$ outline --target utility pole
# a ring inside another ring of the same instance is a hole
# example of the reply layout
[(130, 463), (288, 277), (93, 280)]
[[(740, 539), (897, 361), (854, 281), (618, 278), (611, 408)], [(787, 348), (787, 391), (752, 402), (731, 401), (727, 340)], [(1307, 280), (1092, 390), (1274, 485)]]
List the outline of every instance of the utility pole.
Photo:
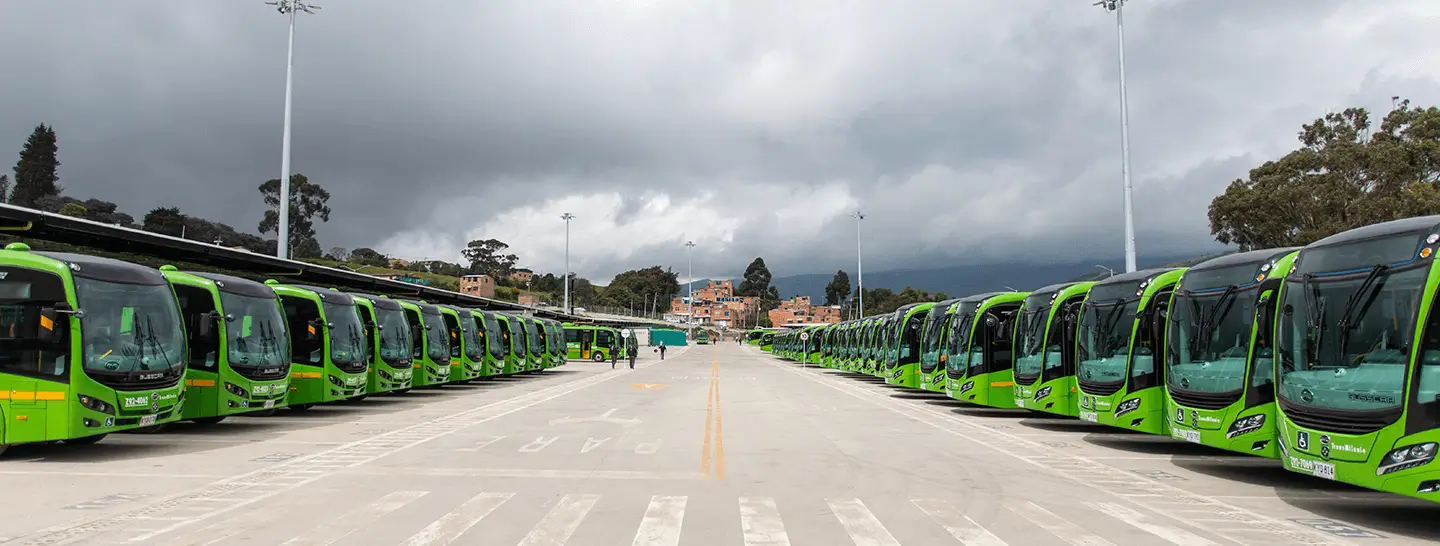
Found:
[(1095, 265), (1094, 267), (1104, 270), (1109, 272), (1109, 276), (1112, 277), (1116, 274), (1115, 273), (1114, 269), (1101, 265)]
[(298, 13), (302, 12), (313, 15), (321, 7), (309, 4), (302, 0), (276, 0), (265, 4), (275, 6), (279, 12), (289, 17), (289, 29), (282, 143), (282, 169), (280, 184), (277, 237), (277, 257), (287, 259), (289, 255), (289, 203), (291, 167), (291, 131), (294, 39), (295, 24)]
[(570, 221), (576, 217), (572, 214), (567, 212), (562, 214), (561, 218), (565, 221), (565, 272), (563, 276), (564, 290), (564, 304), (565, 313), (571, 314), (570, 299), (570, 287), (569, 244)]
[(863, 253), (861, 245), (861, 221), (866, 217), (862, 212), (858, 211), (851, 216), (857, 219), (857, 287), (859, 311), (859, 318), (863, 318)]
[(694, 247), (697, 245), (692, 241), (688, 241), (685, 245), (687, 248), (687, 284), (688, 314), (687, 321), (689, 325), (688, 330), (688, 334), (693, 340), (694, 319), (693, 282), (693, 260), (691, 255)]
[(1125, 247), (1126, 273), (1134, 272), (1136, 268), (1136, 254), (1133, 215), (1131, 172), (1129, 152), (1128, 117), (1128, 104), (1125, 75), (1123, 16), (1123, 5), (1126, 0), (1100, 0), (1093, 4), (1116, 14), (1118, 44), (1122, 145), (1122, 170), (1124, 190), (1125, 237)]

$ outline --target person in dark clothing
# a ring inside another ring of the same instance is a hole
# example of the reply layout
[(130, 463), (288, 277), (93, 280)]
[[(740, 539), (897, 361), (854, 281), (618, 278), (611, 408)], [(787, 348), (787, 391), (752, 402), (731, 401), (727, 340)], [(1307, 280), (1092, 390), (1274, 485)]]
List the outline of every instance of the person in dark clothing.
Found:
[(634, 350), (629, 350), (628, 355), (629, 365), (630, 369), (634, 369), (638, 351)]
[(658, 348), (660, 353), (662, 362), (665, 358), (666, 346), (663, 341), (659, 344)]
[(612, 369), (614, 369), (618, 360), (618, 352), (616, 347), (611, 347), (610, 354), (612, 366)]

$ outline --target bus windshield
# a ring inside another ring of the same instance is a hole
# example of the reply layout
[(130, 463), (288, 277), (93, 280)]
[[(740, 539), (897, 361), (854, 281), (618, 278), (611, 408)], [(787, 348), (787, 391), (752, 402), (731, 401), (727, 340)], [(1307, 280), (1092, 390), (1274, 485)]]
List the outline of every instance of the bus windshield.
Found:
[(435, 310), (422, 310), (422, 317), (425, 327), (426, 353), (434, 363), (443, 365), (449, 363), (450, 359), (449, 332), (442, 314)]
[(338, 364), (352, 364), (365, 362), (364, 329), (352, 301), (342, 304), (325, 301), (323, 305), (326, 320), (332, 326), (329, 330), (331, 360)]
[[(488, 316), (483, 319), (486, 335), (486, 340), (489, 350), (490, 355), (495, 358), (503, 358), (505, 354), (505, 350), (499, 324), (499, 320), (492, 316)], [(477, 317), (476, 320), (482, 320)]]
[(483, 344), (482, 338), (475, 322), (471, 318), (472, 314), (467, 310), (459, 310), (460, 319), (459, 324), (464, 337), (464, 350), (466, 357), (473, 361), (478, 361), (484, 356), (486, 348)]
[(525, 330), (523, 326), (519, 323), (518, 319), (513, 319), (509, 321), (510, 333), (510, 347), (512, 355), (520, 356), (524, 356), (526, 347)]
[(227, 356), (232, 367), (241, 368), (251, 368), (263, 366), (287, 366), (290, 361), (290, 350), (285, 319), (275, 297), (256, 297), (237, 294), (221, 290), (219, 294), (226, 321)]
[(535, 322), (531, 320), (524, 320), (525, 326), (527, 343), (529, 350), (532, 355), (537, 355), (543, 352), (540, 336)]
[(403, 310), (398, 307), (391, 309), (384, 308), (377, 306), (374, 311), (377, 324), (379, 328), (379, 357), (385, 363), (395, 367), (408, 367), (411, 363), (413, 348), (408, 324)]
[(1016, 360), (1014, 367), (1015, 378), (1030, 381), (1037, 379), (1042, 374), (1047, 360), (1059, 363), (1061, 358), (1061, 348), (1059, 342), (1047, 343), (1047, 332), (1053, 299), (1059, 293), (1050, 292), (1029, 295), (1024, 302), (1022, 311), (1017, 319), (1017, 328), (1014, 343)]
[(77, 301), (85, 315), (81, 322), (81, 332), (84, 349), (83, 369), (99, 377), (107, 377), (110, 384), (119, 384), (154, 381), (159, 378), (145, 373), (177, 370), (185, 364), (186, 341), (177, 303), (171, 286), (114, 283), (76, 276), (75, 281)]
[[(1258, 265), (1252, 263), (1214, 270), (1187, 273), (1174, 297), (1169, 316), (1167, 355), (1167, 381), (1172, 387), (1206, 393), (1235, 393), (1244, 389), (1259, 292), (1254, 278)], [(1258, 380), (1263, 370), (1257, 369)]]
[(963, 375), (968, 367), (968, 355), (970, 351), (971, 335), (975, 312), (980, 302), (965, 302), (960, 304), (952, 318), (953, 327), (950, 333), (947, 362), (946, 366), (951, 375)]
[(937, 305), (932, 307), (924, 321), (922, 348), (922, 357), (928, 360), (937, 360), (940, 349), (941, 332), (947, 308)]
[(1141, 297), (1134, 294), (1140, 290), (1138, 281), (1099, 286), (1093, 288), (1080, 314), (1077, 336), (1077, 379), (1094, 383), (1124, 383), (1130, 347)]
[[(1278, 315), (1279, 396), (1288, 403), (1333, 410), (1363, 411), (1402, 408), (1406, 374), (1419, 308), (1429, 272), (1429, 262), (1414, 262), (1422, 241), (1414, 234), (1302, 251), (1298, 273), (1287, 278)], [(1417, 395), (1421, 400), (1433, 400), (1438, 387), (1422, 378)], [(1321, 267), (1339, 274), (1315, 271)]]

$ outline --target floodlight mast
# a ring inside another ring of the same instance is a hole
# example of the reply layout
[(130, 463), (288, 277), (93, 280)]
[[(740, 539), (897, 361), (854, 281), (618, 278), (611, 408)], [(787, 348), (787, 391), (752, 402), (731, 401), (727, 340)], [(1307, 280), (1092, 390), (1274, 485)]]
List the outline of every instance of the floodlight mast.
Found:
[(864, 319), (863, 294), (863, 254), (861, 244), (861, 231), (860, 222), (867, 217), (862, 212), (858, 211), (851, 216), (857, 220), (857, 283), (858, 305), (858, 318)]
[(1133, 215), (1131, 172), (1129, 152), (1128, 121), (1128, 104), (1125, 75), (1123, 16), (1123, 5), (1126, 0), (1099, 0), (1093, 4), (1116, 14), (1118, 43), (1119, 77), (1122, 135), (1122, 170), (1124, 190), (1125, 236), (1125, 265), (1127, 273), (1136, 271), (1136, 254)]
[(562, 214), (561, 218), (565, 221), (566, 226), (565, 231), (565, 274), (563, 275), (564, 289), (564, 304), (565, 313), (571, 313), (570, 298), (570, 279), (569, 256), (569, 243), (570, 221), (576, 217), (572, 214), (567, 212)]
[(277, 257), (284, 259), (289, 257), (289, 220), (291, 161), (291, 132), (294, 36), (296, 16), (301, 12), (313, 15), (321, 6), (309, 4), (302, 0), (278, 0), (265, 3), (276, 7), (278, 12), (289, 17), (289, 24), (283, 132), (282, 139), (282, 171), (280, 179), (279, 204), (277, 230)]

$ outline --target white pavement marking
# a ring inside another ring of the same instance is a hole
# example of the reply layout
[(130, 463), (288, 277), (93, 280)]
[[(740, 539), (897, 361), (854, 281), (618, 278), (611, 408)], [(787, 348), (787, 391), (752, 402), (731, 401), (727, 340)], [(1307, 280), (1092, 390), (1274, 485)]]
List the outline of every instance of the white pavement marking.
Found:
[(505, 438), (505, 436), (497, 436), (493, 437), (488, 437), (478, 442), (474, 446), (458, 449), (458, 451), (467, 452), (474, 452), (479, 451), (492, 444)]
[(595, 479), (617, 479), (622, 480), (633, 479), (656, 480), (698, 480), (709, 479), (706, 473), (693, 471), (684, 472), (604, 470), (529, 469), (439, 468), (408, 468), (401, 470), (389, 467), (381, 467), (372, 469), (362, 468), (347, 470), (343, 474), (352, 475), (369, 475), (394, 476), (399, 472), (411, 476), (461, 477), (535, 478), (572, 480)]
[(361, 524), (373, 522), (382, 516), (399, 508), (425, 495), (426, 491), (398, 491), (389, 494), (367, 505), (312, 529), (283, 543), (283, 546), (327, 546), (341, 541), (357, 530)]
[(581, 453), (587, 453), (612, 439), (609, 437), (604, 438), (597, 441), (592, 437), (588, 437), (580, 452)]
[(833, 500), (827, 499), (830, 508), (857, 546), (901, 546), (898, 542), (859, 499), (851, 499)]
[(559, 439), (559, 437), (546, 438), (542, 436), (537, 438), (536, 440), (519, 448), (518, 451), (532, 453), (540, 451), (549, 446)]
[(651, 455), (657, 452), (662, 442), (662, 440), (657, 439), (656, 441), (649, 443), (641, 443), (636, 446), (634, 452), (637, 454)]
[(676, 546), (679, 541), (687, 501), (687, 497), (681, 496), (653, 496), (641, 523), (633, 542), (634, 546)]
[(513, 493), (482, 493), (473, 497), (459, 507), (410, 537), (402, 546), (424, 546), (450, 544), (498, 507), (513, 497)]
[(1158, 524), (1149, 521), (1149, 517), (1139, 512), (1117, 503), (1097, 502), (1088, 502), (1087, 504), (1120, 520), (1136, 528), (1140, 529), (1179, 546), (1218, 546), (1218, 543), (1176, 527)]
[(126, 472), (97, 472), (75, 471), (55, 471), (24, 470), (20, 471), (0, 471), (0, 475), (45, 475), (68, 476), (103, 477), (139, 478), (163, 478), (217, 480), (229, 477), (225, 475), (193, 474)]
[(911, 502), (963, 544), (967, 546), (1009, 546), (1006, 542), (963, 514), (947, 501), (938, 499), (911, 499)]
[(789, 540), (775, 502), (772, 498), (763, 498), (741, 497), (739, 503), (742, 530), (745, 546), (790, 546)]
[(547, 514), (522, 540), (517, 546), (560, 546), (564, 545), (599, 499), (600, 495), (566, 495)]
[(1005, 507), (1061, 540), (1065, 541), (1073, 546), (1115, 546), (1112, 542), (1098, 536), (1090, 534), (1080, 527), (1032, 502), (1026, 501), (1012, 501), (1004, 503)]

